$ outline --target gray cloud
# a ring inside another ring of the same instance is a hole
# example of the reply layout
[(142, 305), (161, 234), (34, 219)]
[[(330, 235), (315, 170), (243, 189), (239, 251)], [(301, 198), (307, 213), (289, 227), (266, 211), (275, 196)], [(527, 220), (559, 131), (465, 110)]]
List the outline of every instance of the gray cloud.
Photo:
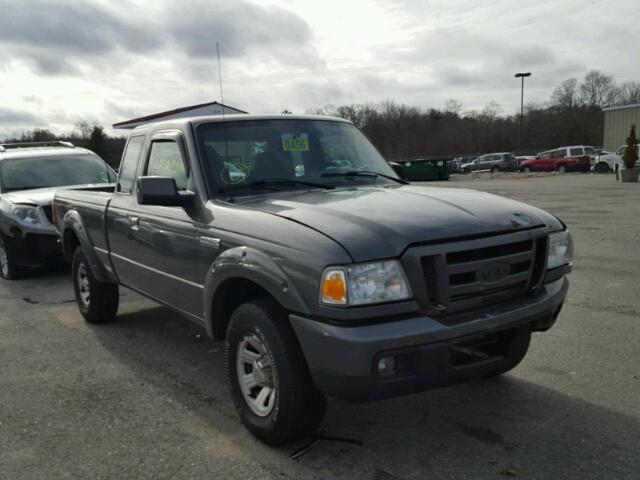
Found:
[(16, 2), (0, 0), (0, 11), (6, 12), (0, 34), (0, 45), (4, 46), (8, 57), (25, 60), (35, 66), (38, 73), (49, 75), (78, 75), (83, 71), (77, 64), (96, 67), (119, 56), (119, 61), (128, 54), (158, 54), (164, 59), (168, 50), (174, 50), (190, 59), (204, 58), (214, 59), (216, 54), (216, 41), (221, 41), (224, 57), (238, 58), (249, 53), (260, 53), (282, 64), (296, 64), (304, 68), (313, 68), (323, 64), (310, 44), (312, 33), (305, 21), (295, 14), (278, 7), (265, 7), (242, 0), (231, 2), (220, 0), (209, 1), (199, 0), (184, 1), (177, 4), (168, 2), (158, 10), (143, 11), (131, 3), (117, 11), (87, 2), (80, 3), (64, 1), (51, 8), (50, 2), (43, 0)]
[(44, 123), (41, 118), (30, 112), (21, 110), (0, 107), (0, 124), (4, 127), (8, 127), (28, 125), (36, 125)]
[(216, 54), (216, 41), (222, 41), (225, 55), (237, 58), (253, 48), (269, 52), (275, 57), (286, 55), (289, 50), (297, 50), (309, 42), (312, 35), (308, 24), (298, 16), (277, 6), (268, 8), (241, 0), (232, 2), (224, 1), (215, 1), (194, 0), (181, 3), (180, 13), (176, 15), (173, 4), (169, 8), (167, 26), (176, 43), (183, 47), (186, 53), (193, 56), (213, 58)]
[[(146, 31), (130, 21), (96, 4), (84, 3), (57, 2), (53, 9), (50, 1), (40, 0), (17, 2), (3, 0), (0, 4), (0, 9), (5, 12), (5, 20), (0, 31), (0, 40), (16, 45), (55, 49), (82, 54), (101, 54), (111, 51), (117, 46), (126, 45), (127, 49), (135, 51), (144, 51), (155, 47), (156, 43)], [(131, 15), (127, 18), (136, 18)]]

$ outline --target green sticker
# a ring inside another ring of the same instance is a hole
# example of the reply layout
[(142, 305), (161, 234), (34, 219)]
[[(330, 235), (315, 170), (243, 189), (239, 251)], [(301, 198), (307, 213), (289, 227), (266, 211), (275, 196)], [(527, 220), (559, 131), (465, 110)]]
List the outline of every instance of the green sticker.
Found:
[(282, 145), (283, 151), (288, 152), (298, 152), (309, 151), (308, 133), (301, 133), (297, 134), (291, 133), (282, 133)]

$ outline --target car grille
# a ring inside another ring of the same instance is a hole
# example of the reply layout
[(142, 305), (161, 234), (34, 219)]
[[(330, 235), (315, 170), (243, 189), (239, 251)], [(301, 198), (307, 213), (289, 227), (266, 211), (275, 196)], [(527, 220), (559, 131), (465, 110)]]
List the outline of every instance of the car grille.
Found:
[(50, 205), (42, 205), (41, 208), (45, 214), (45, 215), (47, 219), (50, 223), (53, 223), (52, 210), (52, 206)]
[[(524, 294), (536, 287), (541, 283), (546, 263), (547, 251), (547, 236), (531, 236), (530, 238), (502, 243), (503, 239), (492, 240), (493, 245), (458, 249), (455, 244), (442, 246), (442, 251), (420, 257), (420, 262), (428, 304), (440, 312), (446, 314), (496, 304)], [(477, 242), (481, 245), (488, 242)]]

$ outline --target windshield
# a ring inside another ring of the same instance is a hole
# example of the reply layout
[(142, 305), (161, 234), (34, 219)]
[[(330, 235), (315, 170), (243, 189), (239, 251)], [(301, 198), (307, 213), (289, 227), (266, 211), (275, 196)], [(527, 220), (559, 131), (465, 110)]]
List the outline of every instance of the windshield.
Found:
[(5, 159), (0, 162), (0, 179), (3, 192), (62, 186), (101, 183), (109, 183), (115, 181), (115, 173), (103, 160), (96, 156), (87, 154), (88, 155), (54, 156), (49, 156), (25, 158)]
[[(211, 123), (198, 126), (197, 135), (207, 176), (214, 193), (232, 190), (239, 195), (254, 194), (257, 187), (269, 190), (288, 188), (309, 188), (311, 183), (321, 186), (333, 186), (380, 183), (394, 183), (383, 176), (398, 178), (390, 166), (359, 130), (349, 123), (323, 120), (300, 120), (277, 119)], [(272, 180), (283, 180), (278, 185)]]

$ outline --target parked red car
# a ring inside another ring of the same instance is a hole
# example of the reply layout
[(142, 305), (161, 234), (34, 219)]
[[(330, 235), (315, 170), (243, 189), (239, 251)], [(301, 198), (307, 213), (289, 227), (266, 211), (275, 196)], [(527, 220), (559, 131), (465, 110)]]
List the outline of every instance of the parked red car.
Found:
[(584, 146), (574, 146), (570, 147), (563, 147), (539, 153), (534, 159), (524, 160), (520, 163), (520, 169), (525, 172), (536, 171), (557, 171), (563, 173), (567, 171), (577, 171), (586, 172), (590, 171), (591, 163), (591, 155), (595, 153), (592, 147)]

